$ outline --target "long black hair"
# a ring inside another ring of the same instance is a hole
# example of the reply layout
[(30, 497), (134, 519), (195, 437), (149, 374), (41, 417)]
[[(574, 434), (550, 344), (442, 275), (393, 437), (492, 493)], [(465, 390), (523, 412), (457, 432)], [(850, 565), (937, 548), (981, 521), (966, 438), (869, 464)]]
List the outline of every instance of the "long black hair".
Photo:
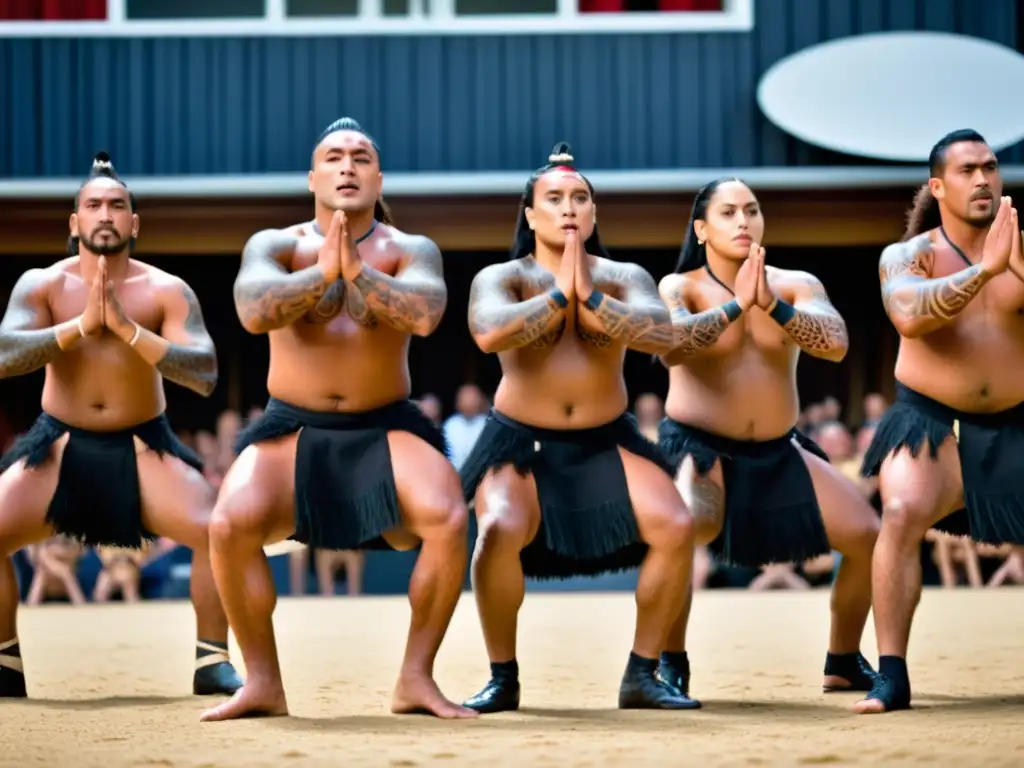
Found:
[[(134, 194), (130, 191), (125, 183), (119, 176), (107, 152), (99, 151), (94, 157), (89, 176), (80, 186), (74, 198), (73, 207), (73, 212), (77, 213), (79, 208), (82, 189), (96, 178), (108, 178), (118, 183), (129, 192), (129, 207), (132, 214), (137, 213), (137, 202)], [(67, 251), (70, 256), (75, 256), (79, 254), (79, 246), (80, 238), (76, 236), (69, 236), (67, 243)], [(129, 240), (129, 252), (135, 251), (136, 239), (132, 236)]]
[[(516, 260), (534, 253), (536, 246), (535, 232), (530, 228), (526, 216), (526, 208), (532, 208), (534, 201), (534, 190), (536, 183), (541, 176), (555, 169), (569, 170), (580, 176), (587, 186), (592, 199), (595, 193), (594, 187), (588, 179), (576, 169), (570, 145), (563, 142), (556, 144), (548, 158), (548, 164), (536, 170), (528, 180), (520, 203), (509, 260)], [(593, 232), (584, 245), (585, 252), (608, 259), (612, 258), (601, 241), (596, 221)]]
[(941, 223), (941, 215), (938, 202), (931, 193), (929, 185), (925, 183), (915, 194), (912, 206), (906, 216), (906, 228), (900, 241), (907, 241), (918, 235), (939, 227)]
[[(378, 163), (380, 164), (381, 153), (378, 143), (362, 127), (356, 120), (350, 117), (343, 117), (336, 120), (329, 125), (319, 134), (314, 143), (313, 153), (328, 135), (340, 131), (352, 131), (362, 134), (371, 144), (378, 156)], [(374, 219), (388, 226), (394, 226), (394, 220), (390, 207), (380, 195), (375, 203), (374, 212)]]
[(674, 271), (678, 274), (692, 271), (704, 267), (707, 262), (706, 246), (698, 241), (694, 226), (695, 221), (706, 219), (709, 205), (719, 187), (725, 183), (733, 181), (744, 182), (734, 177), (723, 177), (708, 183), (699, 189), (694, 199), (689, 220), (677, 263)]

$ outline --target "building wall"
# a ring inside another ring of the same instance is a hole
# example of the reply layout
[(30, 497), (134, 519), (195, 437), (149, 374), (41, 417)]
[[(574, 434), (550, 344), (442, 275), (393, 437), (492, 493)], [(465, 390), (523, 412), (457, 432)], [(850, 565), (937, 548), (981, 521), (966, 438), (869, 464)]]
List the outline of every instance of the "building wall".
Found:
[[(539, 166), (556, 140), (570, 140), (581, 162), (591, 168), (735, 167), (857, 163), (862, 161), (811, 148), (773, 128), (756, 108), (755, 91), (759, 75), (785, 55), (831, 38), (887, 30), (926, 30), (965, 33), (1019, 48), (1016, 0), (757, 0), (755, 29), (749, 33), (431, 37), (115, 39), (0, 39), (0, 177), (80, 176), (97, 148), (110, 150), (122, 172), (132, 174), (255, 173), (307, 169), (312, 142), (322, 127), (341, 114), (355, 115), (383, 146), (385, 170), (414, 171), (515, 170)], [(1020, 145), (1003, 154), (1006, 162), (1024, 161)], [(921, 77), (928, 78), (927, 61), (921, 64)]]

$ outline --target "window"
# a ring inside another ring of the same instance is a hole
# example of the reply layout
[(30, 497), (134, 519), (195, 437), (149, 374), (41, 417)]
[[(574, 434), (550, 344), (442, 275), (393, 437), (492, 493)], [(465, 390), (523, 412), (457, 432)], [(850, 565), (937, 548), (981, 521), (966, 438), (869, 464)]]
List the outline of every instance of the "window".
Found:
[(124, 0), (125, 14), (128, 20), (186, 20), (208, 19), (263, 18), (265, 14), (265, 0)]
[(685, 12), (706, 11), (719, 12), (723, 11), (723, 0), (578, 0), (580, 13), (603, 13), (636, 12), (652, 13), (661, 12)]
[(455, 16), (530, 14), (556, 14), (558, 10), (558, 0), (453, 0)]
[(357, 16), (359, 11), (359, 0), (287, 0), (285, 14), (289, 18), (349, 16)]
[(0, 0), (0, 37), (222, 37), (281, 37), (426, 35), (431, 36), (601, 33), (608, 34), (749, 32), (754, 26), (754, 0)]
[(103, 20), (107, 18), (106, 0), (0, 0), (0, 20), (11, 21), (34, 21)]

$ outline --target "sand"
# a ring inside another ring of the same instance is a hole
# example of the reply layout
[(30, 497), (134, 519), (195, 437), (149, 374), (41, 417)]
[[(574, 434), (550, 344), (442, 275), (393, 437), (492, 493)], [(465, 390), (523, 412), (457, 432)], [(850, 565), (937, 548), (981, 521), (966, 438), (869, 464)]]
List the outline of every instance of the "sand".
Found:
[[(1024, 589), (932, 590), (924, 594), (909, 658), (916, 694), (914, 711), (870, 717), (849, 714), (853, 694), (822, 694), (820, 688), (828, 619), (828, 591), (758, 593), (713, 590), (697, 596), (690, 647), (694, 674), (692, 692), (706, 704), (700, 712), (620, 712), (615, 708), (618, 683), (631, 642), (634, 608), (630, 594), (528, 594), (520, 621), (521, 711), (457, 723), (389, 715), (388, 704), (404, 642), (409, 606), (402, 598), (282, 598), (275, 616), (291, 718), (200, 724), (198, 717), (211, 701), (190, 696), (193, 620), (189, 604), (174, 602), (79, 607), (59, 605), (20, 610), (20, 633), (32, 700), (0, 703), (0, 765), (7, 766), (360, 766), (583, 766), (698, 765), (702, 766), (904, 764), (1024, 765), (1024, 663), (1022, 651)], [(486, 680), (487, 664), (471, 594), (465, 594), (437, 662), (438, 681), (451, 698), (471, 696)], [(869, 658), (876, 658), (870, 628), (863, 644)]]

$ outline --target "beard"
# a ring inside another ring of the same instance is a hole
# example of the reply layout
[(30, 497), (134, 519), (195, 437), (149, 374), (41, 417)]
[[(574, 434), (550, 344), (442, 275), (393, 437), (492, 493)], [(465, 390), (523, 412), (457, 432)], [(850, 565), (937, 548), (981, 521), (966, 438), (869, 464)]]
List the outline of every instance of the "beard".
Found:
[[(87, 237), (83, 235), (80, 239), (83, 246), (91, 252), (99, 256), (115, 255), (124, 252), (129, 246), (130, 238), (122, 236), (117, 230), (109, 228), (95, 230)], [(102, 233), (110, 233), (111, 237), (101, 240), (97, 238)]]

